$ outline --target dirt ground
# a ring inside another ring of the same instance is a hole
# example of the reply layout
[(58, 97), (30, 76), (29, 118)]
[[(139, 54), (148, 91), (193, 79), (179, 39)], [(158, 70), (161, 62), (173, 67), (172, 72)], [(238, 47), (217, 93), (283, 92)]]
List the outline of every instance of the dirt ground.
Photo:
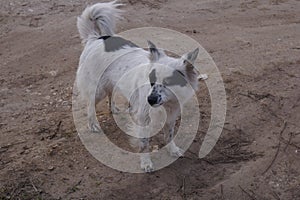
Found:
[[(121, 173), (102, 164), (90, 155), (80, 141), (73, 122), (71, 105), (72, 89), (79, 58), (82, 48), (76, 26), (76, 18), (88, 4), (96, 1), (72, 0), (68, 1), (58, 0), (1, 0), (0, 5), (0, 50), (1, 68), (0, 81), (1, 85), (0, 118), (0, 199), (172, 199), (269, 200), (293, 200), (300, 199), (300, 24), (300, 0), (184, 0), (124, 0), (124, 18), (118, 24), (118, 31), (147, 26), (165, 27), (184, 33), (197, 40), (211, 55), (219, 68), (224, 80), (228, 102), (226, 123), (220, 139), (212, 152), (204, 159), (197, 158), (200, 144), (210, 120), (210, 99), (205, 83), (201, 81), (201, 91), (198, 95), (202, 117), (198, 135), (185, 155), (170, 166), (150, 174), (137, 174)], [(114, 132), (116, 127), (110, 114), (101, 114), (100, 120), (110, 132)]]

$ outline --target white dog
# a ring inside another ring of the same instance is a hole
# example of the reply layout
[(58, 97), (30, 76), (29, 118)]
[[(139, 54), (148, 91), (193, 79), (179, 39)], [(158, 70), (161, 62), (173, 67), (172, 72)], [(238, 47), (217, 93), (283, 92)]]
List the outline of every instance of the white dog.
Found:
[[(128, 87), (134, 87), (138, 83), (146, 80), (148, 87), (139, 87), (131, 98), (129, 99), (132, 112), (136, 121), (140, 125), (147, 125), (151, 120), (149, 116), (149, 109), (161, 106), (164, 106), (167, 114), (167, 119), (163, 130), (166, 136), (166, 142), (169, 143), (168, 150), (172, 156), (183, 156), (183, 151), (173, 143), (174, 128), (176, 120), (180, 113), (180, 107), (178, 103), (178, 96), (186, 101), (190, 99), (198, 88), (198, 73), (194, 67), (193, 64), (198, 54), (199, 48), (193, 51), (184, 55), (180, 58), (175, 58), (167, 56), (163, 50), (157, 48), (152, 42), (148, 41), (149, 51), (144, 50), (133, 43), (118, 36), (114, 35), (115, 23), (121, 12), (117, 7), (121, 5), (114, 2), (107, 3), (98, 3), (86, 8), (77, 20), (77, 26), (82, 40), (85, 46), (81, 56), (76, 80), (79, 92), (84, 96), (88, 104), (88, 110), (89, 130), (96, 132), (100, 129), (95, 113), (95, 105), (107, 96), (111, 98), (113, 90), (121, 76), (137, 66), (144, 65), (144, 67), (129, 80)], [(142, 154), (141, 161), (141, 168), (146, 172), (152, 172), (153, 166), (149, 154)], [(149, 138), (140, 138), (139, 141), (140, 152), (145, 152), (149, 151)], [(138, 135), (142, 135), (143, 129), (137, 129)], [(113, 105), (110, 103), (112, 110)]]

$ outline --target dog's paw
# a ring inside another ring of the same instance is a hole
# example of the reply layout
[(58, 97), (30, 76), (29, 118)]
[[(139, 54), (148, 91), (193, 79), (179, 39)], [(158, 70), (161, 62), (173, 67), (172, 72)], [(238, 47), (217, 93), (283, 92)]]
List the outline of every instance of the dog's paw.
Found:
[(151, 160), (149, 157), (141, 157), (141, 164), (140, 162), (141, 166), (141, 169), (145, 171), (147, 173), (149, 173), (153, 171), (154, 170), (152, 161)]
[(126, 108), (125, 110), (121, 110), (121, 109), (115, 106), (114, 105), (111, 109), (111, 114), (132, 114), (133, 112), (132, 108), (130, 107)]
[(208, 75), (206, 74), (201, 74), (197, 77), (199, 81), (208, 79)]
[(175, 145), (175, 143), (171, 142), (170, 146), (169, 146), (168, 150), (170, 154), (170, 156), (175, 157), (183, 157), (184, 153), (184, 150), (183, 150)]
[(89, 123), (89, 130), (92, 132), (101, 132), (101, 128), (100, 128), (99, 124), (97, 124), (93, 122), (91, 123)]
[(172, 149), (174, 150), (170, 151), (170, 155), (173, 157), (183, 157), (184, 156), (184, 152), (181, 148), (177, 147), (175, 148), (177, 149)]
[(130, 114), (134, 113), (132, 107), (130, 107), (126, 108), (123, 112), (123, 113)]
[(111, 107), (111, 114), (120, 114), (121, 112), (119, 108), (114, 105), (114, 106)]

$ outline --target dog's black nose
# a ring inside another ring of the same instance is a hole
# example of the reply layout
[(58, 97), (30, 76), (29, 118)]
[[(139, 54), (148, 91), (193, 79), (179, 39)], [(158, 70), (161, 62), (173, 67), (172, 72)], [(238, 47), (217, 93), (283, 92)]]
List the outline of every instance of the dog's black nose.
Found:
[(157, 103), (158, 97), (157, 96), (153, 96), (152, 95), (148, 96), (148, 100), (147, 98), (149, 104), (152, 106), (153, 105)]

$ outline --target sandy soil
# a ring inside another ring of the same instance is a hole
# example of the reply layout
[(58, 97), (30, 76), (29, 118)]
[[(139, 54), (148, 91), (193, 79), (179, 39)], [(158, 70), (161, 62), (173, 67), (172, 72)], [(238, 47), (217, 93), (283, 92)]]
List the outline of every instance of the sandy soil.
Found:
[[(30, 0), (2, 0), (0, 4), (0, 48), (1, 68), (0, 81), (1, 85), (0, 118), (0, 199), (217, 199), (224, 200), (257, 199), (291, 200), (300, 199), (300, 56), (300, 0), (247, 0), (243, 1), (229, 0), (208, 1), (196, 0), (177, 1), (173, 0), (124, 0), (126, 13), (119, 24), (119, 31), (146, 26), (156, 26), (169, 28), (189, 35), (205, 47), (214, 59), (222, 74), (227, 92), (228, 106), (226, 122), (221, 138), (212, 152), (204, 159), (198, 159), (196, 155), (199, 150), (199, 146), (210, 121), (210, 98), (204, 82), (201, 83), (202, 90), (198, 95), (200, 102), (202, 121), (198, 136), (185, 156), (166, 168), (151, 174), (134, 174), (122, 173), (107, 167), (93, 158), (81, 143), (74, 126), (71, 109), (72, 88), (79, 58), (82, 48), (76, 28), (76, 18), (87, 4), (96, 1)], [(110, 114), (101, 114), (100, 120), (110, 132), (118, 132)], [(120, 143), (124, 142), (117, 138)]]

